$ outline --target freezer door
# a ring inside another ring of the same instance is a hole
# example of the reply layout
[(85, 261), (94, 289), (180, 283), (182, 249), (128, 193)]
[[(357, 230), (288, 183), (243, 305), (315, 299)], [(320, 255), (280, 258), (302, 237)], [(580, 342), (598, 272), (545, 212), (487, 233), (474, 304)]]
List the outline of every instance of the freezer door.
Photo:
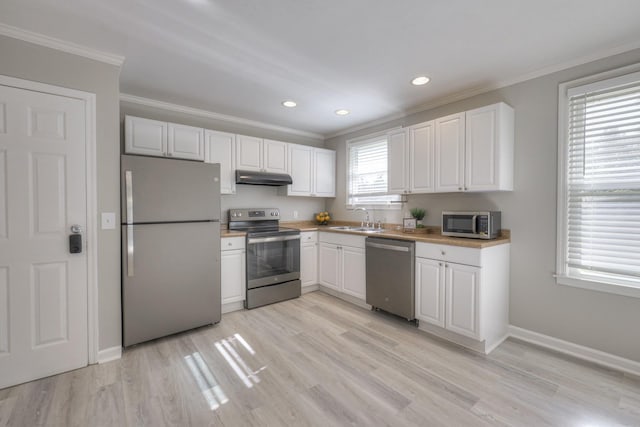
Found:
[(216, 220), (220, 220), (220, 165), (193, 161), (136, 156), (121, 155), (121, 191), (122, 223), (132, 222), (136, 223)]
[(219, 322), (221, 317), (220, 268), (220, 227), (218, 222), (202, 222), (196, 223), (135, 225), (122, 227), (123, 321), (123, 344), (127, 346), (205, 325)]

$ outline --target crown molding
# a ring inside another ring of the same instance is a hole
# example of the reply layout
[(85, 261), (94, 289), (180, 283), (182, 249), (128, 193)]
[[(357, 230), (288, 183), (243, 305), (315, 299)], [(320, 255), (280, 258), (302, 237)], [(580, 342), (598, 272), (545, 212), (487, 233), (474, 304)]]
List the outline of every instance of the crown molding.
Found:
[(595, 53), (559, 63), (527, 73), (511, 79), (507, 79), (497, 82), (454, 93), (411, 108), (402, 112), (391, 115), (341, 130), (332, 134), (324, 135), (326, 139), (333, 138), (403, 118), (413, 114), (438, 107), (495, 90), (507, 87), (530, 80), (581, 65), (640, 48), (640, 40), (612, 48), (599, 51)]
[(77, 44), (48, 36), (5, 24), (0, 22), (0, 34), (9, 37), (20, 40), (72, 54), (116, 66), (121, 67), (126, 57), (101, 51)]
[(181, 113), (237, 124), (268, 130), (281, 132), (295, 135), (317, 139), (324, 140), (324, 135), (300, 130), (247, 119), (235, 116), (227, 115), (209, 111), (151, 99), (123, 93), (120, 93), (120, 101), (130, 103)]

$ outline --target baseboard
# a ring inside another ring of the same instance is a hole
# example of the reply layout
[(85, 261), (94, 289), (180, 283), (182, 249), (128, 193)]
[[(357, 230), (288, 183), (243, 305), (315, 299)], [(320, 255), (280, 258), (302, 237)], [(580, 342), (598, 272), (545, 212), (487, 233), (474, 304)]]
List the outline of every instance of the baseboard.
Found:
[(301, 294), (305, 294), (311, 292), (317, 291), (319, 289), (320, 285), (316, 284), (312, 285), (303, 286), (301, 289)]
[(221, 313), (224, 314), (236, 311), (243, 310), (244, 308), (244, 301), (238, 301), (234, 302), (228, 303), (222, 305), (221, 309)]
[(556, 338), (511, 325), (509, 328), (509, 336), (533, 344), (597, 364), (605, 367), (614, 369), (640, 377), (640, 363), (638, 362), (588, 347), (576, 344)]
[(318, 290), (338, 298), (355, 305), (365, 309), (370, 310), (371, 306), (367, 304), (364, 300), (334, 290), (322, 285), (318, 285)]
[(105, 363), (116, 360), (120, 359), (122, 355), (122, 346), (115, 346), (113, 347), (98, 351), (98, 357), (97, 359), (99, 364)]

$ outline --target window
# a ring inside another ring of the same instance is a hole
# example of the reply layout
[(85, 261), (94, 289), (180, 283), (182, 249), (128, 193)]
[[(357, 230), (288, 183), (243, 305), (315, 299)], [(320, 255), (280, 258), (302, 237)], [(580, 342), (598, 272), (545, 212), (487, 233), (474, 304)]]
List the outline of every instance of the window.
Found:
[(400, 195), (388, 195), (387, 152), (388, 144), (386, 134), (375, 138), (347, 143), (347, 205), (352, 207), (359, 206), (383, 207), (400, 209), (400, 205), (392, 203), (400, 200)]
[(559, 147), (558, 282), (560, 283), (640, 297), (640, 71), (621, 76), (577, 85), (561, 84), (560, 103), (561, 125)]

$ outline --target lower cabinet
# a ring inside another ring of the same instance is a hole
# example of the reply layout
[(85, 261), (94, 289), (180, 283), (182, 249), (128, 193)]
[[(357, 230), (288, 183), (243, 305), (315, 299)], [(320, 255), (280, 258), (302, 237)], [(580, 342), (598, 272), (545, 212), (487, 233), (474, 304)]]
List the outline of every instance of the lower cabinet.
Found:
[(417, 242), (416, 247), (416, 318), (450, 332), (484, 343), (481, 349), (488, 353), (506, 337), (508, 324), (509, 274), (509, 243), (481, 249), (475, 249), (423, 243)]
[(318, 281), (318, 232), (301, 232), (300, 278), (302, 288), (317, 285)]
[(365, 237), (350, 235), (343, 235), (335, 233), (320, 233), (319, 258), (319, 283), (326, 287), (362, 300), (366, 300), (366, 266), (364, 245)]
[(221, 300), (223, 307), (225, 313), (224, 304), (241, 302), (245, 300), (246, 290), (246, 262), (245, 237), (222, 238), (221, 253)]

